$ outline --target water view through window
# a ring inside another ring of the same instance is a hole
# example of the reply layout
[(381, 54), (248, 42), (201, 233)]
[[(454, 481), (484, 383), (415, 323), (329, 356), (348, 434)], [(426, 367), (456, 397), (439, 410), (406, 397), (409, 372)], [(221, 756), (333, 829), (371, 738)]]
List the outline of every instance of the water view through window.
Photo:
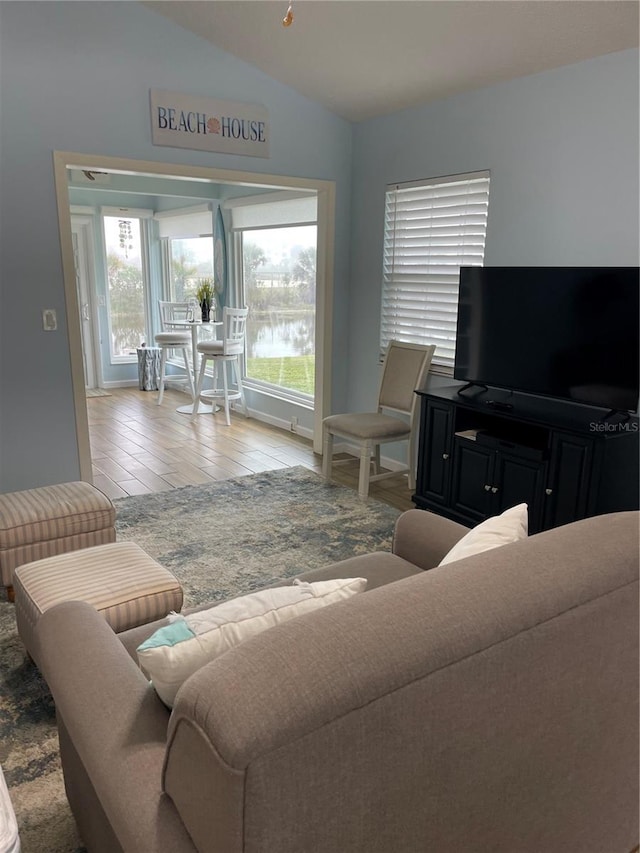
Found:
[(316, 225), (248, 230), (242, 232), (243, 260), (243, 282), (246, 305), (249, 309), (246, 342), (246, 378), (278, 387), (297, 394), (313, 396), (315, 373), (315, 302), (316, 280)]

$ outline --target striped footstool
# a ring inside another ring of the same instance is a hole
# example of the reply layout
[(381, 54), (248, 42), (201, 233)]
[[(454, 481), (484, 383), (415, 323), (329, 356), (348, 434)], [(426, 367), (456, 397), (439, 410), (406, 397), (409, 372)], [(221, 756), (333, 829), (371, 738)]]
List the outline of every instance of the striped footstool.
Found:
[(110, 499), (91, 484), (84, 482), (72, 482), (10, 493), (0, 494), (0, 576), (2, 585), (7, 588), (8, 601), (13, 601), (13, 572), (17, 566), (47, 557), (88, 547), (114, 542), (116, 538), (115, 523), (115, 509)]
[(176, 578), (134, 543), (117, 542), (59, 555), (20, 566), (14, 571), (15, 609), (18, 632), (29, 654), (35, 662), (40, 662), (37, 625), (42, 613), (62, 601), (79, 600), (89, 603), (99, 611), (116, 633), (165, 617), (171, 611), (180, 611), (183, 601), (182, 589)]

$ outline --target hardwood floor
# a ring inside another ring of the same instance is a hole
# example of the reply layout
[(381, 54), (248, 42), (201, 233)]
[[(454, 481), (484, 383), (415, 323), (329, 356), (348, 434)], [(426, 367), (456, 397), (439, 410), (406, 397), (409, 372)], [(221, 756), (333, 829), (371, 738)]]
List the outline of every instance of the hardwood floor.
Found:
[[(201, 415), (193, 422), (189, 415), (176, 412), (176, 408), (189, 400), (183, 393), (168, 389), (160, 406), (156, 404), (156, 393), (130, 388), (112, 389), (110, 396), (88, 397), (87, 404), (94, 479), (94, 484), (112, 498), (162, 491), (187, 485), (206, 483), (259, 472), (302, 465), (320, 474), (322, 458), (314, 454), (311, 441), (255, 420), (232, 414), (232, 426), (227, 427), (221, 414), (215, 416)], [(371, 485), (370, 496), (402, 510), (414, 508), (405, 476), (398, 475)], [(333, 477), (336, 482), (357, 489), (358, 461), (354, 459), (347, 464), (333, 467)]]

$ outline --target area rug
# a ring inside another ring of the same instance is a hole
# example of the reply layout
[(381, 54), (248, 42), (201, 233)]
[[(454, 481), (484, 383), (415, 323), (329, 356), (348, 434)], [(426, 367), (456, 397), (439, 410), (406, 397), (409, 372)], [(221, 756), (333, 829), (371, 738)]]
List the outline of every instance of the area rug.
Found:
[[(210, 600), (220, 600), (334, 561), (374, 550), (389, 550), (397, 510), (371, 499), (361, 500), (353, 490), (327, 482), (303, 467), (273, 471), (202, 486), (191, 486), (156, 494), (116, 499), (118, 540), (133, 540), (178, 577), (184, 589), (186, 607)], [(54, 706), (47, 687), (34, 666), (27, 660), (15, 630), (13, 605), (0, 602), (0, 760), (18, 820), (23, 853), (81, 853), (83, 849), (66, 801), (58, 754)]]

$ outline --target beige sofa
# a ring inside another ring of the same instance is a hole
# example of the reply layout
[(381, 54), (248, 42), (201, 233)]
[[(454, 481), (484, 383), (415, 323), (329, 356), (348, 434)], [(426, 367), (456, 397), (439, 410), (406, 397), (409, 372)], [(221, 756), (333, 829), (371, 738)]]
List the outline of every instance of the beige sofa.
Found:
[(429, 571), (466, 530), (428, 512), (413, 510), (399, 517), (392, 553), (363, 556), (308, 574), (306, 578), (367, 576), (371, 590), (266, 631), (202, 668), (183, 685), (171, 716), (127, 652), (154, 628), (150, 625), (116, 636), (89, 604), (63, 603), (45, 613), (39, 624), (43, 671), (55, 698), (68, 797), (89, 851), (140, 853), (428, 853), (629, 853), (638, 841), (638, 513), (621, 513), (586, 520)]

